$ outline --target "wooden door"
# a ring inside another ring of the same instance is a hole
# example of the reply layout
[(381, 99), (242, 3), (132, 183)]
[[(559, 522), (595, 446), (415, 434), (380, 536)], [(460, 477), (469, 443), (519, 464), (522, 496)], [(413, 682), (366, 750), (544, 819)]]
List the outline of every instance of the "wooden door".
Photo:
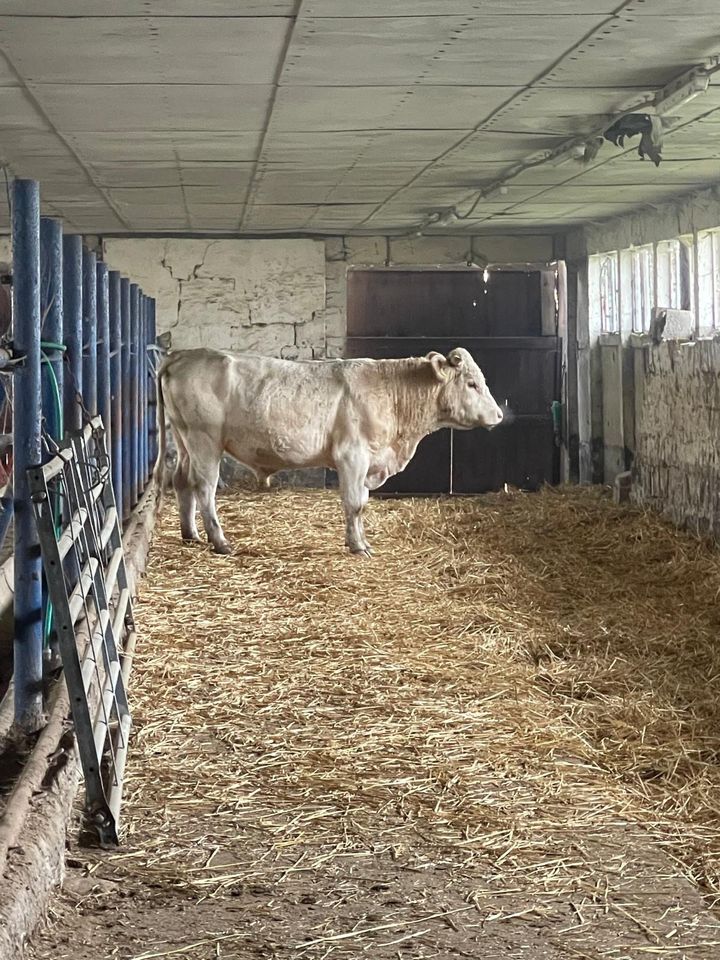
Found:
[(552, 402), (559, 399), (560, 339), (542, 335), (540, 271), (406, 271), (387, 271), (352, 271), (348, 277), (348, 357), (394, 358), (423, 355), (434, 349), (446, 354), (458, 345), (467, 348), (482, 368), (494, 397), (502, 404), (507, 402), (513, 414), (509, 421), (493, 431), (440, 431), (422, 441), (415, 456), (404, 472), (386, 482), (379, 494), (477, 493), (501, 489), (505, 483), (527, 489), (558, 481), (559, 453), (553, 430)]

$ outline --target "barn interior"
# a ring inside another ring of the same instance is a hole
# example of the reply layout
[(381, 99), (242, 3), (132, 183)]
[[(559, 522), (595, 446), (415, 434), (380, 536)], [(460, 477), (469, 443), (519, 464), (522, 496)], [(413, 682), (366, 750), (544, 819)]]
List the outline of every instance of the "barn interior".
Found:
[[(27, 267), (16, 229), (19, 180), (38, 183), (41, 215), (60, 223), (99, 268), (129, 278), (149, 300), (163, 350), (205, 347), (295, 360), (409, 357), (466, 346), (480, 365), (507, 421), (493, 432), (442, 430), (424, 439), (411, 463), (372, 497), (368, 516), (377, 555), (366, 563), (344, 553), (336, 475), (326, 468), (281, 472), (269, 492), (258, 492), (235, 461), (224, 461), (219, 509), (235, 548), (228, 558), (182, 544), (171, 496), (156, 519), (151, 463), (123, 521), (145, 531), (132, 549), (149, 550), (145, 578), (138, 581), (129, 694), (133, 715), (119, 847), (100, 851), (82, 837), (80, 763), (71, 749), (51, 786), (24, 794), (31, 840), (20, 842), (8, 821), (18, 771), (0, 766), (0, 903), (0, 959), (309, 958), (377, 957), (710, 958), (720, 949), (720, 863), (718, 690), (720, 267), (720, 62), (716, 4), (696, 0), (682, 8), (668, 0), (393, 0), (209, 0), (201, 5), (183, 0), (2, 0), (0, 15), (0, 252), (4, 350), (17, 346), (18, 281)], [(17, 600), (18, 528), (0, 554), (0, 743), (9, 743), (17, 713)], [(5, 501), (13, 469), (12, 375), (3, 372)]]

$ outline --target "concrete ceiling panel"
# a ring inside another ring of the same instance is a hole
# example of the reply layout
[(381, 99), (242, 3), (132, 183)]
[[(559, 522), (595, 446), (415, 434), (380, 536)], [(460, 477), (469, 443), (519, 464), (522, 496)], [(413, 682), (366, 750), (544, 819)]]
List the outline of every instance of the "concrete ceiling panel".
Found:
[(564, 86), (585, 87), (614, 85), (620, 87), (660, 87), (689, 67), (717, 53), (717, 16), (696, 16), (694, 9), (691, 16), (649, 17), (620, 16), (615, 23), (615, 29), (605, 28), (559, 63), (539, 82), (539, 86)]
[(0, 125), (3, 130), (11, 131), (19, 129), (28, 130), (49, 130), (49, 125), (38, 112), (26, 91), (18, 87), (0, 86)]
[(188, 205), (205, 203), (215, 205), (227, 204), (231, 206), (244, 203), (249, 183), (249, 177), (244, 185), (238, 184), (231, 186), (227, 185), (219, 186), (192, 186), (184, 185), (182, 190)]
[[(187, 17), (193, 19), (212, 17), (292, 17), (297, 0), (202, 0), (201, 7), (197, 0), (123, 0), (121, 12), (123, 17)], [(114, 18), (118, 16), (119, 4), (111, 4), (106, 0), (63, 0), (61, 13), (57, 0), (32, 0), (31, 11), (27, 0), (3, 0), (2, 11), (5, 16), (15, 15), (28, 18), (51, 17), (55, 19), (83, 17)]]
[[(393, 0), (391, 8), (393, 17), (414, 18), (420, 16), (438, 17), (443, 16), (478, 16), (488, 13), (487, 0), (443, 0), (441, 7), (436, 0)], [(340, 18), (379, 17), (386, 16), (389, 10), (387, 0), (337, 0), (311, 0), (305, 9), (306, 15), (315, 17)], [(542, 5), (543, 15), (548, 16), (566, 15), (578, 18), (612, 14), (618, 5), (612, 0), (544, 0)], [(509, 15), (522, 17), (538, 13), (538, 0), (497, 0), (492, 5), (490, 12), (495, 15)], [(661, 4), (670, 5), (673, 0), (660, 0)], [(711, 0), (700, 0), (707, 4)]]
[(181, 133), (149, 131), (143, 133), (106, 131), (102, 132), (80, 132), (69, 135), (68, 139), (83, 157), (90, 162), (114, 162), (179, 161), (183, 163), (205, 162), (211, 160), (240, 163), (254, 161), (261, 135), (258, 131), (239, 134), (223, 131), (213, 131), (212, 136), (203, 131), (185, 131)]
[(306, 20), (297, 28), (292, 51), (282, 75), (282, 84), (349, 85), (379, 86), (412, 83), (521, 86), (531, 81), (544, 69), (584, 36), (592, 26), (585, 18), (541, 16), (504, 17), (486, 14), (472, 19), (460, 17), (399, 17)]
[[(35, 88), (36, 96), (57, 128), (70, 132), (145, 131), (149, 132), (170, 131), (181, 134), (185, 131), (203, 132), (222, 131), (244, 132), (262, 130), (264, 123), (272, 88), (257, 85), (221, 86), (206, 87), (181, 84), (96, 85), (54, 84)], [(0, 88), (0, 96), (7, 88)]]
[(31, 83), (118, 84), (138, 83), (271, 84), (273, 80), (288, 28), (285, 19), (274, 17), (240, 18), (196, 17), (151, 18), (101, 17), (56, 18), (1, 16), (0, 21), (0, 45), (26, 80)]
[(273, 115), (273, 131), (326, 131), (396, 129), (400, 128), (433, 129), (473, 128), (516, 92), (516, 87), (450, 86), (415, 85), (382, 87), (302, 86), (280, 87)]

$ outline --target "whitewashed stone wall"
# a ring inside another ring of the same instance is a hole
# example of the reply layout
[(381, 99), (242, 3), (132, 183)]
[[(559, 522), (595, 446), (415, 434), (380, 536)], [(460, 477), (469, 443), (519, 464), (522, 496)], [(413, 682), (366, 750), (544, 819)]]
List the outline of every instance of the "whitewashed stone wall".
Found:
[(103, 255), (110, 268), (119, 270), (141, 285), (145, 293), (156, 298), (158, 332), (171, 331), (173, 346), (178, 349), (201, 346), (293, 358), (325, 355), (325, 251), (323, 242), (311, 240), (108, 239), (103, 242)]
[(639, 349), (635, 364), (636, 414), (632, 498), (638, 503), (658, 509), (674, 522), (702, 534), (720, 535), (720, 342), (716, 340), (700, 340), (694, 343), (669, 341)]

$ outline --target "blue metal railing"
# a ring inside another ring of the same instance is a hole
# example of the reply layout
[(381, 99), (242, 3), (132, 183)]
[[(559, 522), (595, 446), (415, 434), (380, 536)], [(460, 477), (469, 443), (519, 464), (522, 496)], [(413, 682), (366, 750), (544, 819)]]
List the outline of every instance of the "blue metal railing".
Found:
[[(155, 343), (155, 303), (139, 287), (97, 259), (96, 254), (84, 248), (81, 236), (63, 235), (60, 221), (41, 217), (39, 185), (33, 180), (15, 180), (12, 192), (13, 278), (13, 340), (0, 365), (13, 372), (14, 384), (12, 509), (14, 514), (15, 555), (14, 560), (15, 585), (14, 698), (16, 727), (30, 733), (43, 725), (43, 648), (52, 630), (52, 612), (43, 596), (39, 547), (26, 479), (28, 468), (45, 462), (65, 434), (80, 428), (96, 412), (103, 418), (112, 460), (112, 479), (116, 501), (126, 521), (147, 486), (157, 446), (155, 421), (156, 391), (147, 349)], [(9, 510), (5, 510), (0, 519), (7, 525)], [(56, 504), (58, 522), (64, 505)]]

